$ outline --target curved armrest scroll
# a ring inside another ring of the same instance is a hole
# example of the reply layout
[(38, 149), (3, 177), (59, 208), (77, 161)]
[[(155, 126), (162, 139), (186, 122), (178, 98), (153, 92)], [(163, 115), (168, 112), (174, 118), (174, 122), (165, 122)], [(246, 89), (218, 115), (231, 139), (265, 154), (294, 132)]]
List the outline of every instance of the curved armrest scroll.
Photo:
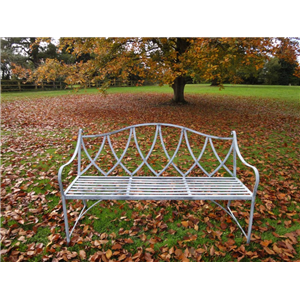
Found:
[(62, 173), (64, 168), (68, 165), (72, 163), (78, 153), (79, 150), (81, 145), (81, 141), (82, 129), (80, 129), (79, 132), (76, 146), (75, 151), (72, 157), (67, 163), (63, 165), (59, 168), (58, 177), (58, 181), (61, 194), (62, 195), (64, 195), (64, 192), (62, 182)]
[(243, 164), (253, 169), (255, 176), (255, 183), (253, 191), (253, 197), (255, 198), (259, 182), (260, 176), (259, 178), (259, 173), (257, 169), (257, 168), (251, 165), (245, 161), (240, 152), (237, 141), (236, 132), (234, 131), (232, 131), (233, 138), (233, 142), (235, 143), (234, 147), (235, 145), (236, 152), (239, 158)]

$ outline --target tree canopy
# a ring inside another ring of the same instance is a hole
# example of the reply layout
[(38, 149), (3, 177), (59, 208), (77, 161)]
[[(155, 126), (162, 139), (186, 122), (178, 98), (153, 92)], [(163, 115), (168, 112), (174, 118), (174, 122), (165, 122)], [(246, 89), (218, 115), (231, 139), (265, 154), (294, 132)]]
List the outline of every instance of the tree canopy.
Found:
[(11, 69), (16, 68), (15, 72), (21, 68), (34, 71), (48, 58), (57, 59), (58, 55), (56, 46), (52, 43), (50, 38), (44, 42), (41, 41), (41, 39), (34, 37), (8, 37), (6, 38), (1, 38), (1, 63), (2, 79), (9, 79), (11, 75)]
[[(58, 48), (60, 58), (48, 58), (33, 71), (24, 73), (24, 68), (15, 68), (15, 73), (20, 74), (23, 69), (22, 76), (26, 76), (37, 81), (48, 80), (54, 80), (61, 76), (67, 84), (78, 84), (82, 86), (99, 81), (104, 81), (102, 89), (108, 88), (110, 80), (117, 78), (125, 81), (132, 77), (138, 78), (141, 85), (146, 79), (157, 83), (170, 85), (174, 90), (173, 103), (185, 103), (184, 94), (184, 87), (188, 78), (210, 81), (214, 84), (220, 86), (225, 82), (239, 83), (242, 79), (241, 73), (249, 72), (253, 74), (263, 68), (268, 59), (275, 57), (293, 65), (300, 53), (299, 39), (295, 38), (60, 38)], [(300, 77), (299, 64), (294, 69), (294, 74)], [(42, 39), (36, 42), (40, 43)]]

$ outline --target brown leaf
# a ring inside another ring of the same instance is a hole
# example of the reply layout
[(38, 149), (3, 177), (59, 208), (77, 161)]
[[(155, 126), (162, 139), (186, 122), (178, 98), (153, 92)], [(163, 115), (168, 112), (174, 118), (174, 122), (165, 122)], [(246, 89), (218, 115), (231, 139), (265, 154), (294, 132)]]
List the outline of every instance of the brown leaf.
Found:
[(227, 239), (229, 240), (225, 243), (230, 246), (231, 246), (235, 244), (235, 241), (232, 239)]
[(28, 251), (26, 254), (29, 256), (31, 256), (35, 255), (35, 251)]
[(172, 247), (169, 249), (169, 253), (170, 255), (174, 253), (174, 247)]
[(197, 248), (196, 251), (197, 252), (201, 254), (205, 252), (206, 252), (206, 250), (202, 248)]
[(285, 236), (290, 238), (291, 241), (295, 244), (297, 244), (297, 240), (294, 235), (294, 234), (290, 232), (291, 233), (286, 233)]
[(107, 259), (110, 259), (112, 255), (112, 252), (109, 248), (106, 252), (106, 255)]
[(286, 194), (280, 193), (278, 193), (277, 196), (278, 199), (283, 200), (286, 198)]
[(87, 259), (86, 258), (86, 252), (84, 250), (80, 250), (79, 253), (80, 258), (83, 260)]
[(85, 225), (83, 231), (83, 233), (86, 233), (88, 231), (89, 225)]
[(176, 249), (175, 251), (175, 255), (178, 257), (182, 255), (182, 250), (180, 249)]
[(134, 243), (132, 239), (130, 238), (126, 239), (124, 239), (124, 242), (128, 244), (133, 244)]
[(148, 252), (146, 252), (145, 255), (145, 260), (148, 262), (153, 262), (153, 259), (150, 253)]
[(155, 250), (152, 248), (146, 248), (145, 250), (152, 253), (155, 253)]
[(266, 247), (271, 243), (273, 242), (270, 240), (264, 240), (260, 242), (261, 245), (265, 247)]
[(267, 253), (271, 255), (275, 254), (275, 252), (269, 248), (267, 247), (263, 247), (263, 248)]
[(117, 259), (120, 261), (124, 260), (126, 257), (126, 256), (127, 255), (123, 254)]
[(95, 240), (94, 242), (94, 246), (99, 247), (101, 244), (99, 240)]
[(273, 249), (277, 254), (281, 254), (283, 251), (283, 249), (282, 248), (278, 248), (276, 245), (276, 244), (273, 245)]
[(140, 235), (140, 239), (144, 242), (147, 240), (147, 236), (143, 233), (144, 234)]
[(182, 262), (189, 262), (190, 260), (183, 254), (181, 257)]
[(221, 225), (220, 225), (223, 230), (225, 230), (227, 228), (227, 224), (222, 222)]
[(183, 226), (187, 228), (189, 224), (188, 221), (182, 221), (181, 223)]
[(117, 250), (122, 249), (122, 246), (119, 244), (117, 243), (113, 245), (112, 248), (113, 250)]

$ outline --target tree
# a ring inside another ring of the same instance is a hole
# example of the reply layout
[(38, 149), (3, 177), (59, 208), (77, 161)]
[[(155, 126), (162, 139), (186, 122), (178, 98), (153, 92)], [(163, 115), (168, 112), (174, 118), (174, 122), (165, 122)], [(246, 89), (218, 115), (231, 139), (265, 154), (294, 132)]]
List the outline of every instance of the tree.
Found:
[(260, 78), (261, 81), (268, 85), (275, 85), (279, 84), (278, 79), (279, 81), (279, 75), (280, 65), (279, 60), (277, 57), (273, 57), (273, 58), (266, 62), (265, 65), (261, 71)]
[(277, 58), (278, 57), (274, 57), (265, 63), (265, 65), (261, 71), (260, 70), (259, 81), (269, 85), (287, 85), (291, 84), (295, 85), (299, 85), (300, 81), (300, 76), (296, 73), (299, 72), (299, 67), (297, 68), (298, 64), (297, 61), (292, 62)]
[(52, 43), (50, 39), (45, 42), (40, 42), (40, 39), (33, 37), (24, 37), (20, 38), (14, 37), (15, 38), (8, 37), (6, 38), (1, 38), (1, 61), (2, 79), (10, 79), (12, 69), (16, 67), (18, 71), (20, 68), (27, 69), (27, 73), (30, 73), (29, 70), (35, 70), (48, 58), (54, 59), (58, 58), (57, 47)]
[(15, 45), (20, 42), (21, 38), (1, 38), (1, 79), (5, 80), (9, 80), (11, 77), (11, 72), (12, 64), (16, 64), (20, 66), (28, 68), (29, 67), (26, 63), (26, 57), (23, 55), (18, 51), (16, 51)]
[(299, 53), (298, 39), (284, 38), (161, 38), (60, 38), (59, 49), (70, 53), (75, 58), (74, 63), (68, 63), (54, 59), (49, 59), (39, 67), (33, 76), (38, 75), (39, 81), (42, 78), (49, 79), (50, 72), (54, 67), (56, 76), (64, 76), (66, 84), (79, 84), (85, 87), (88, 82), (94, 82), (100, 80), (106, 81), (105, 87), (109, 86), (109, 79), (117, 77), (125, 81), (131, 76), (139, 76), (141, 85), (144, 79), (155, 81), (161, 85), (168, 84), (173, 88), (173, 103), (178, 104), (186, 103), (184, 96), (184, 89), (188, 78), (202, 78), (219, 86), (225, 81), (237, 83), (242, 81), (238, 71), (242, 68), (249, 67), (258, 70), (262, 68), (266, 60), (273, 56), (290, 59), (294, 61)]
[(279, 62), (280, 67), (279, 70), (279, 75), (278, 84), (283, 85), (295, 84), (299, 83), (299, 79), (295, 76), (294, 77), (295, 71), (295, 70), (297, 67), (297, 61), (291, 62), (284, 60), (285, 59), (280, 59)]

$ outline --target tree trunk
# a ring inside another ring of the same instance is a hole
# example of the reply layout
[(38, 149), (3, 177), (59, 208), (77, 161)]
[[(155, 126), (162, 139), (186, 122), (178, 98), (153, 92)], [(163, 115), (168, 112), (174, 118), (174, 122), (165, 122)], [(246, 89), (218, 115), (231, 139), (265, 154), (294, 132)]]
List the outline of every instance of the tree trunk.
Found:
[(173, 90), (174, 94), (172, 101), (172, 103), (177, 104), (185, 104), (189, 103), (184, 99), (184, 89), (186, 82), (185, 78), (181, 76), (180, 76), (178, 77), (177, 77), (172, 85)]
[(220, 83), (218, 79), (216, 78), (212, 80), (211, 86), (219, 86)]
[[(38, 68), (40, 64), (39, 52), (39, 48), (38, 45), (33, 45), (31, 48), (30, 54), (31, 58), (30, 60), (32, 61), (36, 69), (37, 68)], [(31, 45), (35, 43), (36, 42), (36, 38), (30, 38), (30, 43)]]

